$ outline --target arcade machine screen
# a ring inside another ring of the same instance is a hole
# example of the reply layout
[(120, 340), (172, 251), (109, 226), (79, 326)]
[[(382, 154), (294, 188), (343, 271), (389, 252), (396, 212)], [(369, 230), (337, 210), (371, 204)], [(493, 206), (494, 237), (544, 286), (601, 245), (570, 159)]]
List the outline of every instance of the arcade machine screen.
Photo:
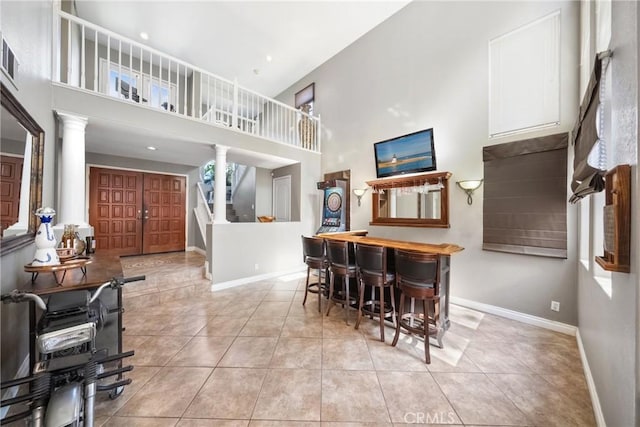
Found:
[(343, 205), (343, 189), (340, 187), (329, 187), (324, 189), (323, 217), (321, 226), (316, 233), (337, 232), (344, 231), (346, 230), (345, 217), (345, 211)]

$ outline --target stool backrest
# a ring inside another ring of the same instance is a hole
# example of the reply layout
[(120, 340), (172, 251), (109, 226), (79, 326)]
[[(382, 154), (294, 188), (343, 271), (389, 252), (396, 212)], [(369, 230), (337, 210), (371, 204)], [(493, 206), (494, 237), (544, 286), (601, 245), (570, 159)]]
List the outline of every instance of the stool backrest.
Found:
[(361, 244), (357, 244), (355, 248), (356, 262), (359, 271), (370, 274), (378, 275), (382, 276), (386, 274), (387, 266), (387, 252), (386, 247)]
[(334, 265), (344, 267), (355, 264), (354, 263), (353, 245), (349, 246), (349, 242), (343, 242), (331, 240), (327, 240), (327, 255), (330, 265)]
[(315, 237), (310, 237), (302, 236), (303, 252), (303, 259), (305, 263), (308, 257), (316, 259), (323, 259), (326, 255), (326, 248), (324, 239)]
[(410, 282), (414, 285), (434, 286), (439, 283), (439, 256), (436, 254), (431, 254), (395, 249), (395, 263), (397, 283), (399, 284), (405, 281)]

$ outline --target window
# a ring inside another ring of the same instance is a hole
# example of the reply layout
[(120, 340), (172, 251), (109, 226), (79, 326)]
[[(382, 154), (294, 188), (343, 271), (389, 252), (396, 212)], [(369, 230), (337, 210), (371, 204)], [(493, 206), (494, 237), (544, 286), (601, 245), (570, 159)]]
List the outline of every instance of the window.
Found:
[(590, 199), (583, 199), (580, 201), (579, 218), (579, 257), (580, 261), (586, 270), (590, 270), (590, 234)]
[(308, 107), (302, 110), (312, 115), (313, 111), (313, 106), (315, 95), (315, 83), (312, 83), (306, 87), (295, 94), (295, 108), (300, 108), (308, 104)]
[(560, 120), (560, 12), (557, 11), (536, 21), (489, 41), (489, 137), (497, 137), (509, 134), (558, 125)]
[(484, 147), (483, 151), (484, 169), (483, 246), (484, 250), (563, 258), (567, 257), (566, 200), (568, 134), (558, 134), (548, 136)]
[[(119, 64), (111, 62), (108, 72), (108, 79), (103, 78), (107, 73), (107, 60), (101, 59), (100, 75), (102, 92), (114, 97), (125, 99), (129, 99), (135, 102), (166, 110), (175, 111), (176, 101), (176, 85), (167, 81), (158, 79), (157, 77), (152, 78), (148, 75), (139, 73)], [(120, 91), (118, 91), (118, 85), (120, 85)]]

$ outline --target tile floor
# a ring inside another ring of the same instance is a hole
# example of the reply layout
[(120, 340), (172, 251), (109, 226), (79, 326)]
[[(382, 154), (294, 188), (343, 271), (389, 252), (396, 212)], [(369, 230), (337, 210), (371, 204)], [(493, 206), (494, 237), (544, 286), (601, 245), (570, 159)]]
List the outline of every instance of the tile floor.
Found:
[(431, 365), (424, 365), (422, 342), (406, 335), (396, 348), (391, 347), (392, 328), (386, 332), (387, 343), (379, 342), (377, 321), (366, 320), (358, 331), (345, 324), (342, 311), (336, 306), (329, 317), (318, 315), (316, 295), (303, 307), (304, 276), (300, 274), (263, 281), (211, 293), (208, 281), (202, 279), (203, 257), (193, 252), (122, 258), (125, 276), (147, 274), (146, 281), (128, 285), (125, 292), (124, 349), (134, 349), (132, 383), (118, 399), (112, 401), (101, 395), (97, 406), (98, 426), (372, 426), (417, 424), (551, 426), (583, 426), (596, 425), (575, 338), (458, 306), (451, 306), (451, 327), (444, 337), (445, 349), (431, 348)]

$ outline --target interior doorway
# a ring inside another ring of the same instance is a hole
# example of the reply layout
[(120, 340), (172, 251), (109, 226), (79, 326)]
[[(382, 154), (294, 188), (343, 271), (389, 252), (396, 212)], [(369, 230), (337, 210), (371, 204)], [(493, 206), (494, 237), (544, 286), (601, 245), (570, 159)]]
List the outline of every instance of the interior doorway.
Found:
[(273, 216), (275, 216), (275, 220), (279, 222), (288, 222), (291, 218), (291, 175), (285, 175), (287, 176), (278, 177), (273, 179)]
[(185, 227), (186, 207), (186, 178), (182, 176), (168, 175), (122, 170), (90, 167), (89, 220), (94, 229), (97, 250), (114, 250), (120, 255), (139, 255), (184, 250), (186, 241)]

